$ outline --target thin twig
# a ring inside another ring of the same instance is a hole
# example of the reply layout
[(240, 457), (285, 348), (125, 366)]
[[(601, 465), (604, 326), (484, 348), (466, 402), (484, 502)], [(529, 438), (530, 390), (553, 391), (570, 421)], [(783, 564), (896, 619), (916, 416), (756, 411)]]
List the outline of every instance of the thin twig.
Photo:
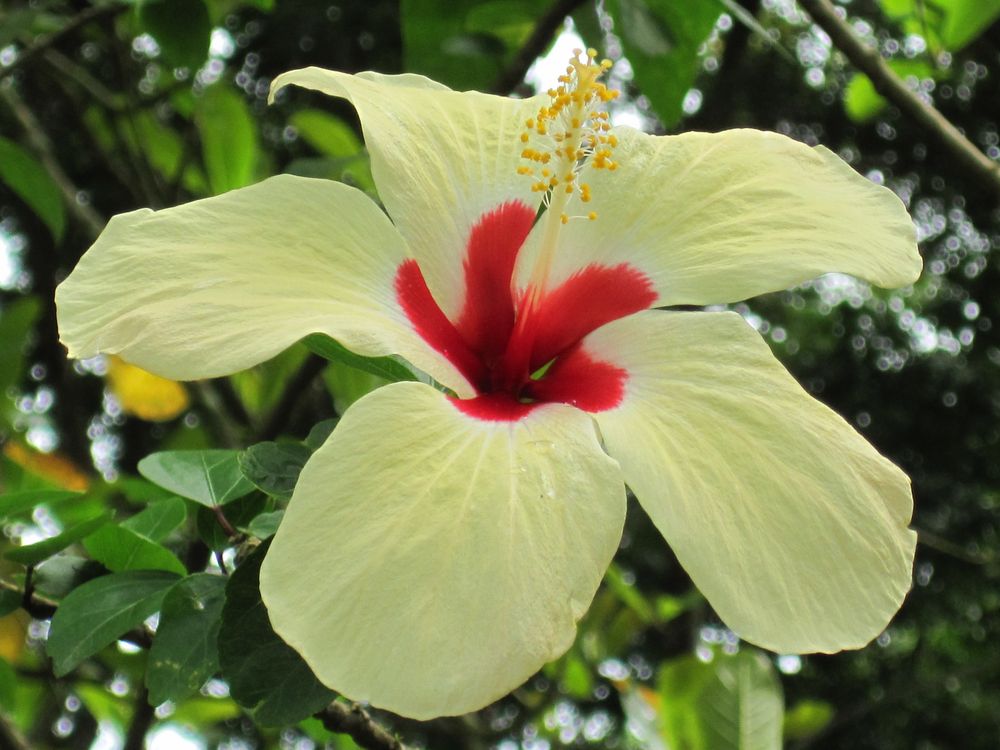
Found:
[(145, 743), (145, 738), (155, 718), (154, 709), (149, 704), (148, 691), (143, 685), (136, 693), (134, 704), (134, 712), (128, 727), (123, 750), (143, 750)]
[(4, 714), (0, 713), (0, 746), (9, 750), (31, 750), (31, 747), (26, 739), (15, 725)]
[(24, 131), (29, 145), (59, 189), (70, 212), (87, 232), (91, 239), (95, 239), (103, 229), (106, 222), (90, 205), (79, 201), (78, 196), (81, 192), (70, 179), (60, 165), (51, 142), (34, 114), (11, 87), (0, 88), (0, 95), (5, 101)]
[(867, 44), (856, 35), (848, 23), (839, 16), (836, 7), (828, 0), (799, 0), (800, 5), (809, 13), (814, 23), (826, 32), (834, 46), (859, 70), (869, 77), (878, 93), (893, 103), (904, 113), (917, 122), (947, 148), (959, 165), (968, 170), (978, 182), (1000, 198), (1000, 163), (991, 160), (963, 135), (961, 131), (937, 110), (914, 93), (881, 57), (877, 50)]
[(65, 36), (92, 21), (107, 16), (113, 16), (125, 10), (127, 6), (114, 4), (93, 6), (83, 11), (69, 20), (64, 26), (40, 39), (33, 44), (25, 48), (9, 66), (0, 69), (0, 80), (10, 75), (15, 71), (37, 55), (50, 47)]
[(349, 735), (357, 745), (366, 750), (406, 750), (406, 746), (384, 728), (374, 721), (370, 715), (358, 704), (346, 704), (342, 702), (333, 702), (316, 716), (328, 731)]
[(534, 60), (542, 54), (554, 35), (559, 29), (567, 16), (583, 4), (584, 0), (558, 0), (539, 18), (530, 36), (516, 54), (509, 65), (500, 73), (492, 88), (493, 93), (508, 94), (520, 84)]
[[(54, 616), (59, 605), (57, 601), (35, 593), (25, 596), (23, 588), (9, 581), (0, 580), (0, 589), (16, 592), (22, 596), (22, 608), (33, 618), (37, 620), (49, 620)], [(117, 639), (128, 642), (141, 648), (149, 648), (152, 641), (152, 635), (143, 626), (129, 631)]]

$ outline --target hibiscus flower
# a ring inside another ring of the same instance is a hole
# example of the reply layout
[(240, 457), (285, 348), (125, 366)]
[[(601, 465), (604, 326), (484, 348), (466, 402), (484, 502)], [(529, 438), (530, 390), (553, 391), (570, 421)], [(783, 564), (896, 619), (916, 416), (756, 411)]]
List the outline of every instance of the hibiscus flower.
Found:
[(115, 217), (57, 292), (61, 337), (74, 358), (108, 352), (164, 377), (187, 380), (225, 375), (261, 363), (312, 332), (327, 334), (360, 356), (398, 355), (451, 392), (418, 381), (389, 384), (356, 401), (305, 467), (261, 570), (261, 593), (276, 632), (301, 654), (322, 681), (348, 697), (420, 719), (475, 710), (502, 696), (567, 649), (620, 541), (629, 487), (722, 620), (745, 640), (779, 652), (830, 652), (865, 645), (883, 629), (908, 590), (915, 540), (908, 478), (836, 414), (804, 393), (738, 313), (652, 309), (731, 303), (837, 270), (885, 287), (910, 284), (921, 271), (911, 223), (898, 197), (860, 176), (828, 150), (753, 129), (659, 137), (610, 125), (601, 105), (615, 96), (599, 82), (601, 67), (590, 56), (573, 60), (555, 90), (526, 101), (450, 89), (420, 76), (300, 69), (278, 77), (271, 91), (293, 84), (352, 101), (360, 117), (383, 210), (359, 190), (335, 182), (284, 175), (227, 194), (160, 211), (141, 210)]

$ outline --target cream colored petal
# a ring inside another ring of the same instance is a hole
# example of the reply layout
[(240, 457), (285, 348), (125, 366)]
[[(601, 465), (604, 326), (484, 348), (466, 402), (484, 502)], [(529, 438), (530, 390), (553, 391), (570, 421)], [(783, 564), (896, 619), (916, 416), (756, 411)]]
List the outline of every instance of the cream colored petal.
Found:
[(584, 614), (618, 545), (625, 513), (624, 488), (618, 465), (601, 450), (590, 416), (562, 404), (540, 407), (518, 422), (485, 422), (465, 416), (442, 395), (419, 383), (398, 383), (377, 390), (357, 401), (346, 413), (329, 440), (307, 463), (261, 571), (261, 591), (275, 630), (304, 657), (321, 681), (345, 696), (418, 719), (461, 714), (481, 708), (520, 685), (548, 661), (561, 655), (573, 642), (576, 622)]
[[(660, 296), (658, 305), (730, 303), (789, 287), (828, 272), (848, 273), (885, 288), (911, 284), (920, 274), (921, 261), (916, 248), (914, 227), (901, 201), (888, 189), (871, 183), (823, 146), (812, 148), (775, 133), (745, 130), (654, 137), (628, 128), (617, 129), (616, 171), (584, 169), (580, 180), (590, 185), (593, 197), (589, 204), (574, 203), (572, 213), (597, 212), (596, 221), (576, 220), (566, 225), (552, 275), (556, 283), (588, 263), (631, 263), (650, 276)], [(530, 268), (529, 251), (518, 269), (522, 285)]]
[(878, 635), (898, 609), (910, 585), (915, 536), (907, 527), (913, 509), (908, 478), (836, 414), (806, 394), (773, 356), (764, 341), (735, 313), (673, 313), (651, 310), (607, 325), (586, 339), (585, 349), (628, 370), (627, 393), (619, 408), (596, 415), (608, 452), (621, 463), (624, 477), (693, 580), (727, 625), (749, 642), (780, 652), (829, 652), (862, 646)]
[(372, 172), (382, 201), (419, 263), (430, 289), (445, 313), (454, 321), (463, 303), (463, 258), (471, 228), (485, 214), (505, 202), (519, 200), (534, 208), (539, 204), (538, 193), (531, 193), (531, 179), (516, 173), (524, 145), (519, 139), (526, 119), (536, 114), (542, 99), (518, 100), (476, 92), (455, 92), (418, 75), (386, 76), (373, 73), (350, 75), (313, 67), (281, 74), (272, 83), (272, 95), (283, 87), (292, 84), (350, 100), (358, 111), (372, 163)]
[(308, 333), (325, 332), (360, 355), (399, 354), (440, 381), (467, 394), (466, 380), (413, 332), (396, 302), (393, 284), (397, 267), (406, 258), (404, 242), (379, 208), (359, 190), (335, 182), (282, 175), (243, 189), (161, 211), (141, 210), (115, 217), (56, 292), (60, 336), (72, 357), (87, 358), (101, 352), (118, 354), (132, 364), (176, 381), (226, 375), (269, 359)]

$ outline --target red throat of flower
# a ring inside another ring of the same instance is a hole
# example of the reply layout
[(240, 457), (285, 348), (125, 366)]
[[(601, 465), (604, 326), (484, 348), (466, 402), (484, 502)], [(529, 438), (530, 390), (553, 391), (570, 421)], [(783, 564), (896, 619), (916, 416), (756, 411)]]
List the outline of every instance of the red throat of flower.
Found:
[(491, 421), (511, 421), (521, 418), (542, 402), (567, 403), (592, 413), (616, 407), (623, 397), (627, 372), (611, 363), (595, 360), (579, 344), (589, 332), (611, 321), (651, 306), (657, 298), (649, 278), (629, 264), (585, 266), (554, 288), (537, 293), (530, 288), (515, 296), (511, 288), (516, 259), (535, 220), (535, 211), (521, 202), (508, 202), (483, 215), (470, 233), (464, 259), (464, 299), (456, 320), (450, 320), (434, 300), (415, 260), (406, 260), (397, 271), (395, 286), (398, 301), (416, 331), (431, 347), (449, 359), (476, 389), (476, 398), (455, 401), (456, 406), (468, 415)]

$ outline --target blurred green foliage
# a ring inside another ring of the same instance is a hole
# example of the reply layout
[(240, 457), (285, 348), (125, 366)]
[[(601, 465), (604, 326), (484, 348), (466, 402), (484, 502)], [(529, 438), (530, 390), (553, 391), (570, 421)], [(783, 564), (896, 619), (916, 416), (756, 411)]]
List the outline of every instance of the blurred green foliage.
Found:
[[(643, 514), (632, 507), (621, 549), (569, 652), (511, 695), (473, 716), (420, 723), (372, 712), (410, 745), (437, 748), (645, 747), (730, 749), (791, 748), (994, 748), (999, 735), (1000, 485), (1000, 278), (993, 254), (1000, 239), (1000, 212), (934, 140), (880, 98), (791, 3), (783, 0), (618, 0), (560, 3), (486, 1), (142, 0), (132, 3), (36, 0), (5, 3), (0, 10), (0, 512), (0, 747), (121, 747), (358, 747), (312, 715), (332, 697), (270, 630), (255, 585), (263, 545), (274, 531), (301, 466), (350, 403), (378, 383), (416, 377), (396, 359), (366, 360), (315, 336), (252, 371), (190, 387), (193, 406), (163, 423), (144, 422), (124, 414), (104, 380), (104, 362), (68, 363), (55, 331), (52, 291), (93, 239), (94, 224), (116, 213), (206, 197), (281, 172), (329, 178), (375, 191), (357, 119), (348, 105), (299, 92), (272, 109), (265, 106), (269, 80), (295, 66), (424, 73), (453, 87), (492, 90), (513, 74), (515, 94), (532, 93), (523, 79), (525, 46), (538, 35), (542, 54), (572, 16), (575, 33), (617, 61), (611, 76), (625, 91), (621, 111), (655, 132), (756, 126), (831, 147), (868, 178), (891, 186), (906, 203), (918, 228), (927, 271), (914, 288), (882, 293), (847, 279), (827, 278), (738, 306), (808, 390), (837, 410), (913, 477), (920, 537), (911, 596), (891, 627), (866, 650), (834, 656), (778, 657), (745, 646), (718, 622)], [(1000, 3), (992, 0), (857, 0), (843, 7), (855, 30), (994, 160), (1000, 158), (996, 102), (1000, 100)]]

